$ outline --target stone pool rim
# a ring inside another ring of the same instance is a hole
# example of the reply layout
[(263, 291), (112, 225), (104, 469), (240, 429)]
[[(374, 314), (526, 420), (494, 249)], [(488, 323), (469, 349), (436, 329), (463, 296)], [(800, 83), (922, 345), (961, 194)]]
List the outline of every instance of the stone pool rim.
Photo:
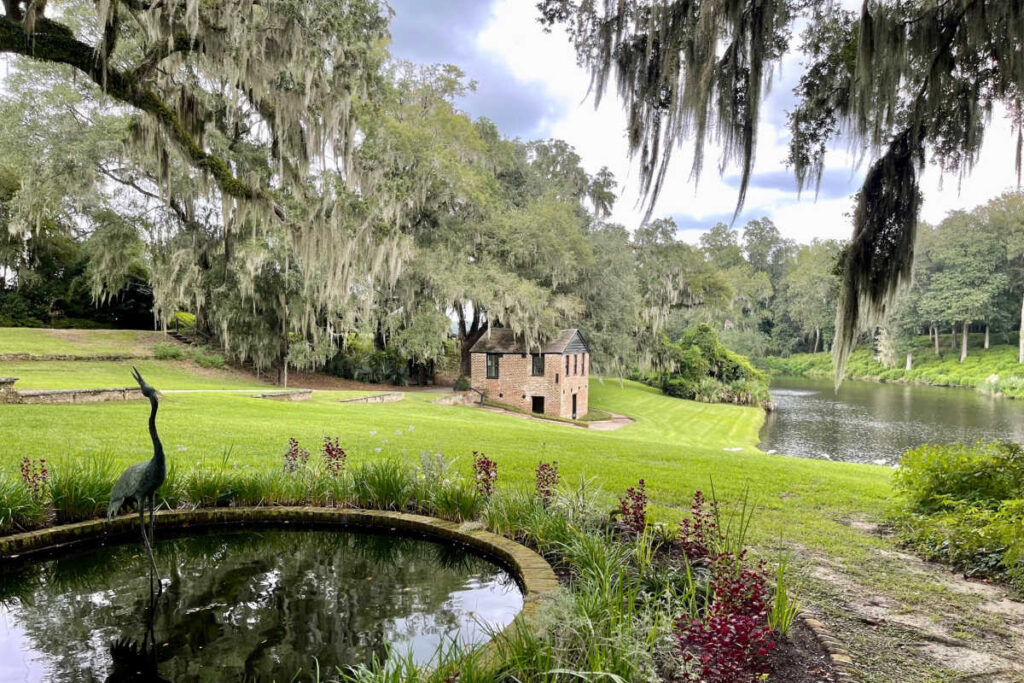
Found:
[[(192, 510), (164, 510), (156, 512), (157, 526), (166, 529), (184, 530), (217, 527), (228, 528), (242, 526), (288, 528), (336, 527), (340, 530), (363, 530), (376, 533), (389, 532), (466, 547), (510, 570), (523, 593), (523, 607), (503, 630), (526, 625), (533, 621), (542, 600), (559, 590), (558, 580), (550, 564), (534, 551), (516, 542), (482, 528), (479, 522), (460, 523), (411, 513), (362, 509), (295, 506), (252, 507), (199, 508)], [(40, 552), (74, 548), (88, 541), (115, 542), (131, 541), (131, 534), (139, 535), (137, 514), (128, 514), (109, 520), (99, 519), (51, 527), (0, 537), (0, 562), (32, 560), (32, 556)]]

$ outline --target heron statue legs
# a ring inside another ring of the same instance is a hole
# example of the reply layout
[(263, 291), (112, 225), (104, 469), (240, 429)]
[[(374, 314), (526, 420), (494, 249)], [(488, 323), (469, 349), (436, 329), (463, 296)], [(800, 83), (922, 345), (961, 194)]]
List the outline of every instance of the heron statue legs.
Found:
[(150, 503), (150, 527), (148, 533), (145, 518), (145, 511), (146, 497), (139, 502), (139, 513), (140, 527), (145, 547), (147, 551), (151, 564), (151, 572), (150, 576), (151, 588), (155, 576), (158, 588), (158, 592), (162, 592), (162, 584), (155, 560), (151, 539), (154, 535), (153, 510), (153, 496), (149, 497)]

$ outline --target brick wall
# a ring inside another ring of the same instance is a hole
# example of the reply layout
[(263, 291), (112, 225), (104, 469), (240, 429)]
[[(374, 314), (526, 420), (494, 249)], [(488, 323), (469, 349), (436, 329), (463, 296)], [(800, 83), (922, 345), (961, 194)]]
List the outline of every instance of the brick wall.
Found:
[[(544, 354), (544, 376), (532, 376), (532, 357), (528, 354), (500, 354), (498, 379), (487, 379), (486, 374), (486, 353), (473, 353), (472, 358), (471, 381), (473, 388), (486, 393), (489, 399), (515, 406), (524, 410), (532, 410), (532, 396), (541, 396), (545, 398), (545, 414), (572, 418), (572, 395), (577, 395), (577, 416), (584, 416), (588, 410), (588, 392), (589, 354), (578, 354), (577, 374), (573, 374), (573, 355), (565, 356), (554, 354)], [(569, 358), (570, 375), (565, 375), (565, 357)]]

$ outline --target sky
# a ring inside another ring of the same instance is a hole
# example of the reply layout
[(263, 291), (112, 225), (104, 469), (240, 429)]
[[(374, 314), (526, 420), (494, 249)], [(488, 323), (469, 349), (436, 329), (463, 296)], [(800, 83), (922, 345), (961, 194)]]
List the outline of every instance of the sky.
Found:
[[(611, 219), (633, 230), (641, 221), (636, 167), (630, 163), (625, 135), (625, 115), (611, 90), (597, 110), (588, 95), (589, 75), (577, 65), (574, 51), (561, 32), (545, 33), (537, 20), (534, 0), (390, 0), (395, 13), (392, 23), (392, 52), (396, 57), (419, 63), (449, 63), (460, 67), (478, 86), (456, 104), (470, 116), (491, 118), (505, 135), (525, 140), (559, 138), (574, 146), (591, 174), (607, 165), (620, 182), (620, 196)], [(805, 243), (816, 237), (846, 239), (851, 235), (852, 196), (859, 187), (870, 162), (841, 143), (829, 152), (819, 194), (807, 190), (799, 197), (794, 177), (784, 164), (788, 143), (785, 113), (795, 105), (792, 90), (802, 71), (801, 56), (795, 51), (785, 56), (762, 106), (754, 173), (743, 212), (735, 225), (764, 216), (770, 217), (785, 236)], [(952, 210), (973, 208), (1015, 185), (1014, 153), (1016, 140), (1005, 113), (998, 110), (992, 117), (977, 164), (968, 178), (942, 177), (937, 168), (928, 167), (920, 179), (924, 196), (923, 219), (936, 223)], [(716, 222), (730, 222), (735, 207), (739, 176), (736, 167), (718, 173), (718, 156), (709, 149), (699, 185), (690, 180), (691, 159), (685, 146), (676, 151), (653, 217), (671, 216), (679, 226), (681, 238), (693, 242)], [(843, 0), (859, 8), (860, 0)]]

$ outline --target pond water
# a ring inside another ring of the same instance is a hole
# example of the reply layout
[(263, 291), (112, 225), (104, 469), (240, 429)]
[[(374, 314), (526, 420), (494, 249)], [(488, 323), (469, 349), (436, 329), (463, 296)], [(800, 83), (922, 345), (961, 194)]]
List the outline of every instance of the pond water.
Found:
[(895, 465), (905, 450), (927, 443), (971, 442), (981, 439), (1024, 441), (1024, 401), (990, 397), (973, 390), (899, 384), (847, 381), (835, 392), (831, 380), (779, 377), (772, 380), (771, 391), (778, 409), (768, 414), (760, 434), (761, 450), (794, 456), (883, 465)]
[(189, 681), (271, 681), (312, 680), (317, 662), (325, 678), (343, 668), (410, 655), (419, 663), (429, 663), (441, 645), (485, 643), (489, 630), (506, 626), (522, 608), (522, 593), (513, 578), (502, 567), (460, 548), (412, 538), (335, 531), (250, 529), (157, 539), (155, 556), (166, 588), (154, 601), (150, 599), (148, 560), (139, 543), (70, 551), (48, 558), (4, 566), (0, 572), (0, 681), (102, 680)]

